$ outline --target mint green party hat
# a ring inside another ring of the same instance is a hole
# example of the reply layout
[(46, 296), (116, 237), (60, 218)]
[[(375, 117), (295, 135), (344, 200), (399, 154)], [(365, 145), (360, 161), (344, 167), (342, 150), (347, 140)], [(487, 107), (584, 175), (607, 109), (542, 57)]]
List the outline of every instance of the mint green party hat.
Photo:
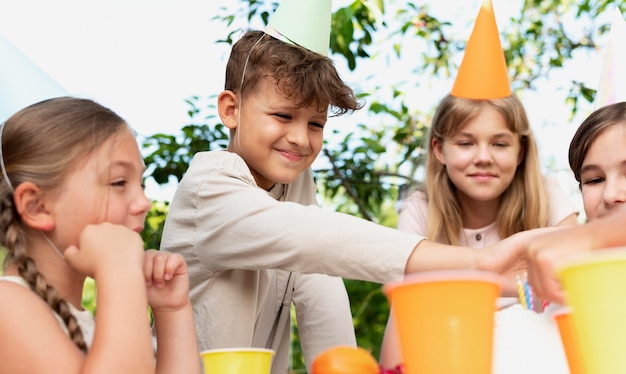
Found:
[(332, 8), (331, 10), (332, 0), (283, 0), (275, 12), (270, 18), (269, 22), (265, 30), (266, 33), (278, 39), (291, 44), (295, 44), (324, 56), (328, 56), (330, 37)]

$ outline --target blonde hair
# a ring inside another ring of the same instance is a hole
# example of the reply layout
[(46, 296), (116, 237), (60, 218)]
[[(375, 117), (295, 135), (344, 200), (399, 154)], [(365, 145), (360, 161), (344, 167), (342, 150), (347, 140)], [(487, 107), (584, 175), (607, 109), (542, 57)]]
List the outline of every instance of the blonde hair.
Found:
[(46, 191), (59, 187), (70, 172), (82, 161), (101, 146), (105, 141), (123, 129), (128, 128), (123, 119), (110, 110), (90, 100), (65, 97), (43, 101), (28, 107), (13, 115), (2, 125), (1, 150), (3, 165), (6, 176), (0, 179), (0, 246), (6, 248), (7, 254), (5, 261), (15, 264), (21, 277), (26, 280), (32, 290), (48, 304), (63, 320), (73, 341), (84, 353), (88, 350), (76, 318), (71, 314), (69, 305), (45, 279), (37, 269), (35, 262), (28, 254), (29, 241), (28, 230), (17, 212), (13, 198), (14, 189), (23, 182), (30, 181)]
[(549, 222), (548, 200), (541, 171), (538, 150), (523, 105), (515, 95), (504, 98), (485, 100), (479, 100), (460, 98), (448, 95), (441, 102), (435, 113), (429, 132), (425, 190), (428, 201), (428, 220), (427, 239), (443, 243), (456, 245), (460, 244), (460, 235), (463, 229), (462, 213), (455, 186), (448, 177), (445, 166), (440, 163), (434, 155), (433, 138), (441, 142), (452, 137), (485, 106), (490, 106), (502, 114), (509, 129), (518, 136), (523, 154), (523, 158), (516, 171), (510, 186), (503, 192), (496, 218), (497, 231), (500, 237), (504, 238), (521, 231), (547, 226)]

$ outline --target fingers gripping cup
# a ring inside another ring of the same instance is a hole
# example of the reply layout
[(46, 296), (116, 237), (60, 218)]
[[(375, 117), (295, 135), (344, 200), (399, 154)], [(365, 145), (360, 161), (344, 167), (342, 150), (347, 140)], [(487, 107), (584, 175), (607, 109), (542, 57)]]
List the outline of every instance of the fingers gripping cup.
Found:
[(474, 271), (433, 271), (407, 277), (403, 282), (385, 285), (384, 290), (391, 304), (393, 316), (395, 320), (405, 367), (408, 374), (436, 373), (465, 373), (490, 374), (492, 366), (495, 304), (501, 290), (503, 281), (501, 277), (493, 273)]
[(617, 373), (626, 373), (626, 247), (622, 248), (594, 251), (569, 263), (560, 269), (559, 274), (565, 294), (566, 303), (572, 310), (571, 316), (574, 329), (579, 344), (584, 372), (608, 374)]
[(229, 348), (223, 349), (207, 350), (200, 353), (202, 359), (204, 374), (270, 374), (272, 358), (275, 352), (269, 349), (255, 348)]

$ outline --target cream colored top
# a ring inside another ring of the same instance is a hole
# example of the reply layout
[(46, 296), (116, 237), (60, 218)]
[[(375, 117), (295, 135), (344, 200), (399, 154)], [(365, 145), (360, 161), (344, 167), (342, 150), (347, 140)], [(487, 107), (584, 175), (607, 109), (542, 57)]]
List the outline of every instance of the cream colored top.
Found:
[[(87, 347), (90, 348), (92, 344), (95, 330), (95, 319), (89, 310), (79, 310), (69, 303), (68, 304), (71, 313), (76, 318), (77, 322), (81, 329)], [(4, 275), (0, 277), (0, 281), (9, 281), (23, 286), (26, 288), (30, 289), (28, 283), (22, 278), (18, 276), (10, 276)], [(51, 309), (51, 310), (64, 332), (69, 335), (67, 328), (61, 317)]]
[[(405, 232), (415, 233), (421, 235), (426, 236), (427, 232), (428, 214), (428, 203), (424, 191), (415, 191), (409, 195), (402, 204), (399, 215), (398, 222), (398, 229)], [(549, 226), (555, 226), (563, 220), (572, 214), (578, 214), (578, 212), (556, 180), (552, 178), (546, 177), (544, 178), (549, 204), (550, 211)], [(497, 231), (496, 222), (492, 223), (484, 227), (476, 229), (470, 229), (464, 228), (460, 238), (461, 244), (462, 245), (477, 249), (481, 249), (499, 242), (501, 239)]]
[(238, 155), (225, 151), (197, 153), (176, 191), (165, 223), (161, 249), (182, 254), (188, 263), (191, 286), (191, 295), (200, 350), (233, 347), (259, 347), (277, 350), (271, 373), (287, 373), (290, 347), (290, 328), (289, 306), (294, 304), (304, 357), (308, 368), (317, 354), (328, 347), (340, 344), (356, 345), (347, 294), (341, 277), (384, 283), (402, 278), (407, 261), (413, 249), (423, 237), (400, 232), (349, 215), (324, 210), (316, 205), (315, 183), (309, 169), (289, 185), (278, 185), (268, 192), (258, 187), (245, 162)]

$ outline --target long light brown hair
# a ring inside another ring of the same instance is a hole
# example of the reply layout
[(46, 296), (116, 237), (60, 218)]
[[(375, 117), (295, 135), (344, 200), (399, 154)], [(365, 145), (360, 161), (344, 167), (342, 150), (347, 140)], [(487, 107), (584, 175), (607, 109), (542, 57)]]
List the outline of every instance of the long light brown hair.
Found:
[(0, 246), (6, 248), (7, 254), (5, 261), (14, 264), (17, 268), (21, 277), (27, 281), (31, 289), (46, 302), (62, 318), (74, 343), (85, 353), (87, 348), (81, 331), (76, 319), (71, 313), (68, 304), (46, 280), (38, 270), (34, 260), (28, 255), (29, 239), (29, 231), (21, 219), (14, 204), (13, 194), (14, 188), (26, 181), (32, 182), (46, 192), (59, 187), (70, 172), (112, 136), (128, 126), (123, 119), (110, 110), (90, 100), (65, 97), (43, 101), (23, 109), (8, 119), (2, 126), (2, 154), (5, 168), (10, 184), (4, 178), (0, 178)]
[(456, 192), (456, 188), (449, 178), (445, 166), (440, 163), (434, 155), (433, 138), (441, 142), (456, 135), (465, 124), (479, 113), (485, 106), (490, 106), (502, 114), (510, 131), (519, 137), (523, 158), (518, 166), (511, 184), (502, 194), (496, 220), (499, 237), (504, 238), (524, 230), (547, 226), (549, 221), (548, 199), (541, 172), (538, 150), (523, 105), (515, 95), (504, 98), (485, 100), (479, 100), (460, 98), (448, 95), (441, 102), (436, 111), (429, 131), (425, 191), (429, 203), (427, 239), (443, 243), (458, 245), (463, 227), (461, 206)]

